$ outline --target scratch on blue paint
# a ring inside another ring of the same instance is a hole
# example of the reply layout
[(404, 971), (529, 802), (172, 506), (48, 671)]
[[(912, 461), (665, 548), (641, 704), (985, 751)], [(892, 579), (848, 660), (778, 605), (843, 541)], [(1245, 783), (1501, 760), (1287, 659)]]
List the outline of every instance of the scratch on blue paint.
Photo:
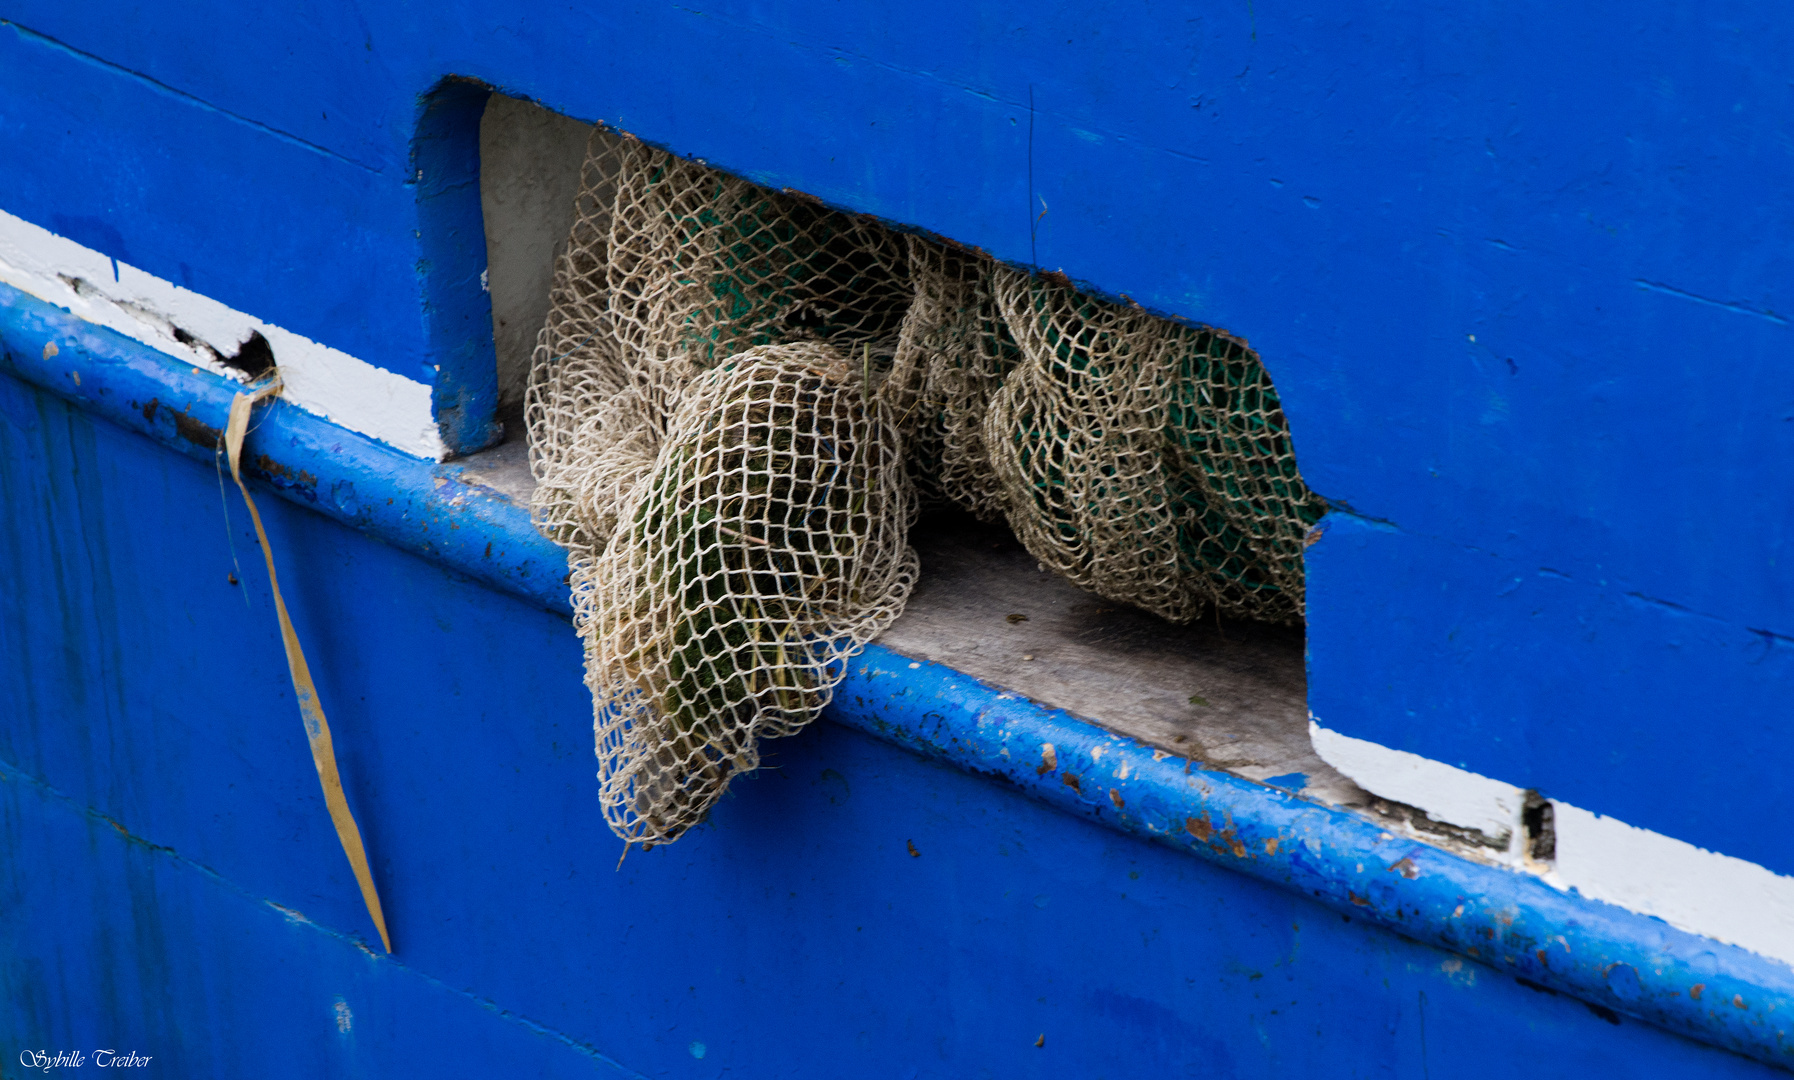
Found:
[(381, 167), (358, 161), (331, 149), (217, 106), (194, 95), (170, 86), (146, 75), (69, 46), (57, 40), (1, 18), (0, 23), (23, 38), (64, 53), (81, 61), (119, 73), (143, 83), (158, 92), (225, 117), (245, 126), (263, 132), (288, 143), (376, 174), (384, 172)]
[(1642, 279), (1635, 279), (1634, 284), (1645, 290), (1661, 293), (1682, 299), (1732, 312), (1762, 319), (1780, 325), (1787, 325), (1789, 320), (1771, 311), (1759, 310), (1740, 303), (1716, 300), (1660, 283)]

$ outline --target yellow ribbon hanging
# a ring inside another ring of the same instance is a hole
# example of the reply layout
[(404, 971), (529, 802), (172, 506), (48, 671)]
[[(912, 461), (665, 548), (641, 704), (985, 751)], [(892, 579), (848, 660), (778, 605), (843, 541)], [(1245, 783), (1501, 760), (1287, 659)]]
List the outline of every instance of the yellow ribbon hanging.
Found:
[(225, 439), (231, 473), (249, 509), (264, 556), (295, 693), (305, 726), (312, 757), (321, 782), (326, 803), (342, 847), (349, 860), (367, 908), (389, 955), (392, 947), (360, 833), (346, 801), (336, 763), (330, 730), (307, 664), (279, 588), (272, 551), (257, 508), (241, 476), (240, 461), (242, 445), (254, 405), (282, 389), (278, 375), (252, 393), (237, 393), (231, 405)]

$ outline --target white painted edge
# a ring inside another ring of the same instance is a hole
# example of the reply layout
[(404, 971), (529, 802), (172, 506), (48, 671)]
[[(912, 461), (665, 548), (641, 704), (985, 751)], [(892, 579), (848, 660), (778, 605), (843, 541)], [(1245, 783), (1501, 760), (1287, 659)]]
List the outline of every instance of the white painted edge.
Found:
[[(413, 456), (439, 461), (447, 454), (432, 414), (430, 387), (241, 312), (107, 256), (0, 210), (0, 281), (67, 310), (78, 316), (223, 377), (237, 379), (238, 373), (218, 362), (217, 355), (232, 355), (258, 330), (270, 344), (284, 384), (281, 398), (341, 426), (369, 436)], [(190, 345), (175, 338), (177, 327), (194, 341)]]
[(1552, 800), (1557, 845), (1555, 864), (1544, 880), (1560, 888), (1658, 918), (1677, 928), (1750, 950), (1794, 967), (1794, 878), (1779, 875), (1762, 866)]
[(1556, 888), (1659, 919), (1672, 926), (1794, 966), (1794, 879), (1761, 866), (1551, 799), (1556, 857), (1547, 864), (1524, 858), (1523, 790), (1438, 761), (1327, 730), (1310, 716), (1310, 736), (1317, 755), (1370, 793), (1419, 808), (1434, 819), (1478, 830), (1495, 839), (1508, 838), (1508, 867), (1533, 874)]
[(1432, 819), (1481, 832), (1495, 842), (1510, 848), (1521, 834), (1521, 817), (1525, 801), (1525, 790), (1435, 760), (1334, 732), (1319, 725), (1311, 714), (1309, 725), (1311, 741), (1319, 757), (1364, 789), (1380, 797), (1419, 808)]

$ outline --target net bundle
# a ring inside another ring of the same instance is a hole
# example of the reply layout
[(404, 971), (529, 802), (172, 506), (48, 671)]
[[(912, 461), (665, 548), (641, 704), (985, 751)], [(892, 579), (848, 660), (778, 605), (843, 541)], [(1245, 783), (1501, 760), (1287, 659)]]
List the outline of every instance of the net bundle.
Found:
[(1138, 306), (1112, 303), (1079, 292), (1061, 277), (997, 269), (999, 304), (1025, 359), (994, 394), (984, 421), (986, 443), (1007, 499), (1005, 510), (1018, 538), (1048, 567), (1104, 597), (1134, 604), (1176, 622), (1189, 622), (1210, 606), (1227, 613), (1275, 622), (1297, 621), (1303, 614), (1303, 547), (1325, 505), (1301, 483), (1285, 420), (1267, 372), (1245, 342), (1213, 329), (1189, 327), (1153, 316)]
[(908, 303), (905, 245), (883, 229), (752, 185), (600, 129), (589, 147), (570, 241), (561, 259), (526, 398), (537, 524), (568, 549), (576, 628), (584, 641), (587, 685), (593, 694), (601, 803), (610, 828), (629, 843), (667, 843), (703, 819), (734, 775), (757, 768), (759, 739), (795, 733), (827, 704), (850, 656), (897, 617), (916, 578), (917, 559), (906, 538), (916, 507), (896, 423), (869, 384), (872, 369), (889, 363)]
[(973, 250), (894, 232), (873, 221), (760, 187), (599, 128), (589, 147), (572, 233), (560, 263), (526, 398), (537, 524), (569, 552), (576, 627), (584, 641), (606, 823), (628, 843), (667, 843), (703, 819), (735, 775), (758, 767), (760, 739), (793, 734), (825, 707), (851, 656), (898, 617), (919, 572), (906, 536), (920, 502), (948, 503), (1008, 525), (1041, 564), (1092, 591), (1183, 623), (1211, 611), (1286, 623), (1303, 617), (1303, 546), (1325, 505), (1302, 484), (1277, 395), (1258, 357), (1241, 339), (1085, 294), (1060, 275), (1021, 273)]
[(925, 499), (955, 504), (985, 520), (1001, 520), (1006, 502), (985, 446), (984, 419), (992, 396), (1022, 357), (996, 303), (996, 263), (981, 254), (913, 237), (907, 237), (912, 295), (884, 389), (900, 419), (911, 471)]
[(658, 456), (608, 546), (572, 574), (577, 619), (588, 641), (587, 681), (598, 704), (596, 734), (602, 768), (600, 798), (608, 824), (625, 839), (658, 842), (673, 839), (707, 812), (734, 775), (758, 767), (758, 739), (796, 733), (826, 705), (848, 658), (897, 617), (916, 577), (917, 558), (906, 541), (911, 501), (896, 430), (867, 400), (844, 355), (825, 344), (753, 346), (696, 377), (682, 396)]

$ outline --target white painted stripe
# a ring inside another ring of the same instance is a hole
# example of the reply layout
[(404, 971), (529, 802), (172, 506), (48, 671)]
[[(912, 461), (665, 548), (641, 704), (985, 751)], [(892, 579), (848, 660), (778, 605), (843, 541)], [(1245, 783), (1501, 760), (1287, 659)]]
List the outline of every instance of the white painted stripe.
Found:
[[(219, 375), (235, 379), (238, 373), (217, 362), (212, 350), (228, 357), (258, 330), (269, 343), (285, 385), (280, 397), (306, 410), (418, 457), (441, 461), (446, 452), (432, 415), (430, 387), (236, 310), (0, 211), (0, 281), (64, 308), (74, 314)], [(177, 328), (195, 340), (190, 345), (175, 338)]]
[(1317, 755), (1369, 792), (1422, 810), (1434, 819), (1481, 831), (1494, 838), (1510, 837), (1508, 865), (1537, 875), (1554, 887), (1660, 919), (1672, 926), (1794, 966), (1794, 877), (1781, 876), (1760, 865), (1712, 851), (1552, 799), (1556, 858), (1545, 865), (1521, 857), (1524, 839), (1520, 825), (1524, 790), (1447, 764), (1328, 730), (1310, 717), (1310, 735)]
[(1778, 875), (1759, 865), (1702, 848), (1553, 800), (1556, 840), (1556, 864), (1545, 880), (1560, 888), (1573, 888), (1584, 896), (1656, 917), (1681, 929), (1741, 947), (1794, 966), (1794, 878)]
[(1500, 844), (1507, 845), (1518, 835), (1525, 796), (1523, 790), (1431, 759), (1324, 729), (1310, 716), (1310, 739), (1318, 756), (1373, 795), (1423, 809), (1431, 819), (1479, 831)]

